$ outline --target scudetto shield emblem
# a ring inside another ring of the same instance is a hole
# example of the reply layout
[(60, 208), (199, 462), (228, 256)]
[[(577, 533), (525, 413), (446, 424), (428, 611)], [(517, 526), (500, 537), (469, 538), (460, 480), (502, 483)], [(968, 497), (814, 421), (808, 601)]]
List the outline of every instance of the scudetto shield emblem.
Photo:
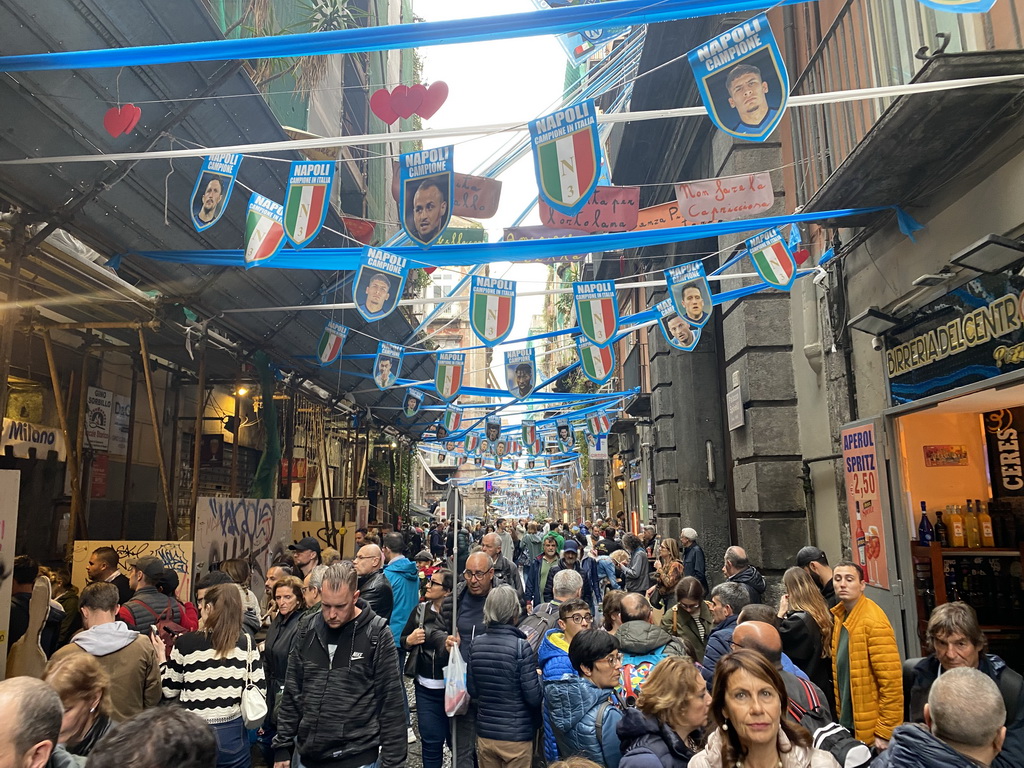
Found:
[(764, 281), (780, 289), (789, 290), (796, 277), (797, 267), (794, 258), (781, 234), (775, 227), (755, 236), (747, 241), (747, 248), (756, 269)]
[(442, 420), (443, 426), (451, 433), (458, 431), (461, 425), (462, 417), (462, 409), (451, 404), (445, 411)]
[(524, 419), (522, 422), (522, 441), (528, 448), (534, 444), (537, 440), (537, 434), (536, 421), (532, 419)]
[(493, 346), (507, 338), (512, 329), (514, 317), (516, 285), (514, 281), (477, 276), (472, 277), (469, 312), (471, 328), (476, 336), (487, 346)]
[(448, 403), (457, 396), (462, 385), (465, 365), (465, 354), (454, 352), (441, 352), (438, 357), (435, 378), (435, 386), (438, 395)]
[(594, 99), (588, 99), (532, 121), (530, 127), (539, 196), (550, 206), (568, 216), (575, 216), (593, 193), (597, 185), (601, 164), (600, 145), (597, 130), (596, 109)]
[(292, 161), (284, 205), (284, 226), (287, 237), (295, 248), (302, 248), (314, 239), (322, 227), (326, 217), (330, 201), (334, 175), (333, 162)]
[(340, 357), (342, 348), (348, 333), (348, 328), (334, 321), (328, 321), (325, 327), (318, 344), (317, 357), (321, 366), (328, 366)]
[(607, 382), (614, 371), (615, 359), (613, 346), (609, 345), (602, 348), (593, 344), (588, 340), (577, 336), (576, 343), (582, 371), (587, 378), (596, 384), (601, 385)]
[(609, 345), (618, 329), (618, 306), (615, 286), (612, 281), (597, 281), (574, 283), (573, 288), (578, 323), (581, 333), (594, 344), (600, 347)]

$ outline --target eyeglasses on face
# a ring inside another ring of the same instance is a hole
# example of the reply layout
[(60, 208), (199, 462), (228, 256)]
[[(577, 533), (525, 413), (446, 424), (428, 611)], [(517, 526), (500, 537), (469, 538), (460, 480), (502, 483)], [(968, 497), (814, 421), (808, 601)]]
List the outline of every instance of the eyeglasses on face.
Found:
[(429, 580), (427, 583), (428, 588), (430, 586), (444, 587), (444, 583), (439, 581), (433, 580)]
[(474, 581), (482, 579), (489, 573), (493, 572), (493, 568), (487, 569), (489, 570), (479, 572), (466, 570), (463, 573), (464, 578), (468, 580), (474, 580)]
[(589, 613), (584, 614), (572, 614), (568, 617), (575, 623), (578, 624), (591, 623), (593, 620), (593, 615)]
[(622, 661), (622, 655), (616, 652), (609, 655), (598, 660), (598, 663), (605, 662), (610, 666), (615, 667), (621, 665)]
[(374, 555), (360, 556), (357, 555), (354, 559), (357, 560), (374, 560), (378, 557)]

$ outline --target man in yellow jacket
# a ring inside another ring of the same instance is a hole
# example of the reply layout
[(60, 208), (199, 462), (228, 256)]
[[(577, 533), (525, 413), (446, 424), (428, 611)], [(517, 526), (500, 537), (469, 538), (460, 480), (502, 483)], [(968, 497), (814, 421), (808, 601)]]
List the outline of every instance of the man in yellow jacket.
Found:
[(903, 721), (903, 698), (901, 661), (893, 629), (886, 615), (876, 603), (864, 596), (865, 585), (862, 567), (850, 561), (840, 561), (833, 569), (834, 591), (840, 602), (831, 610), (835, 617), (832, 639), (832, 653), (838, 720), (861, 741), (881, 750), (887, 748), (893, 729)]

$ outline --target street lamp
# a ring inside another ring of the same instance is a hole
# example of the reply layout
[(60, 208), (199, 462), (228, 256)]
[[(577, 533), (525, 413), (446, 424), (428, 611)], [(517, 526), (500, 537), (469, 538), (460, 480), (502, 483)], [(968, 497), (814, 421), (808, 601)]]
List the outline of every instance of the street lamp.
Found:
[(615, 478), (616, 487), (622, 492), (626, 487), (626, 481), (624, 476), (620, 475)]

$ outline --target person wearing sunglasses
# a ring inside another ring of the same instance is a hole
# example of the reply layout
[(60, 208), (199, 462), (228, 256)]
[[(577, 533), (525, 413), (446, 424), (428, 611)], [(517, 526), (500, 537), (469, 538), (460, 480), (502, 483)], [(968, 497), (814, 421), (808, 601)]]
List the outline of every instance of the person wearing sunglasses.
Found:
[[(587, 602), (578, 597), (564, 602), (559, 606), (559, 617), (556, 627), (546, 632), (538, 651), (538, 661), (541, 671), (542, 680), (556, 680), (564, 677), (578, 675), (569, 659), (569, 649), (573, 638), (581, 632), (593, 626), (594, 616)], [(548, 713), (543, 711), (545, 756), (548, 761), (558, 760), (557, 744), (549, 720)]]

